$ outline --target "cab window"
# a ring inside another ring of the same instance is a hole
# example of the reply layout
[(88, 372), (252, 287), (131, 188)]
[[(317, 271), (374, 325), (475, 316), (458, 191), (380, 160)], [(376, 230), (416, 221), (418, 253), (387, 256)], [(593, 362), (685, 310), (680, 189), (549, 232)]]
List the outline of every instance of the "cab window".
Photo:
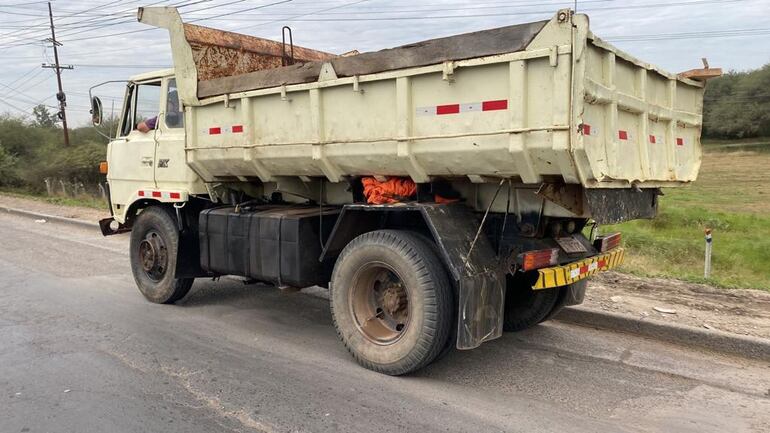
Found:
[(168, 81), (168, 89), (166, 97), (165, 122), (168, 128), (182, 128), (184, 125), (184, 117), (178, 94), (177, 87), (175, 78)]
[(136, 128), (140, 122), (144, 122), (152, 129), (157, 128), (157, 117), (159, 113), (161, 90), (160, 82), (146, 83), (138, 85), (135, 90), (136, 94), (135, 100), (136, 102), (135, 117), (133, 120), (133, 127)]
[(129, 85), (126, 95), (126, 106), (123, 114), (121, 136), (128, 136), (133, 130), (137, 129), (138, 125), (143, 122), (153, 129), (157, 126), (157, 119), (160, 109), (160, 104), (161, 88), (159, 80), (158, 82), (135, 84)]

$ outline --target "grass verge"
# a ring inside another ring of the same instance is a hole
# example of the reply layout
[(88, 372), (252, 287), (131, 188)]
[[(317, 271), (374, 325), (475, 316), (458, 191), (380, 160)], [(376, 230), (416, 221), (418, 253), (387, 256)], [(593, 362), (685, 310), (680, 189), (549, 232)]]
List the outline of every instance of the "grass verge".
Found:
[(25, 190), (15, 189), (0, 189), (0, 193), (10, 196), (21, 198), (31, 199), (55, 205), (66, 206), (84, 207), (101, 210), (107, 210), (108, 208), (106, 203), (104, 200), (87, 195), (83, 195), (75, 197), (53, 196), (46, 196), (33, 193)]
[[(602, 232), (621, 231), (629, 251), (621, 271), (646, 276), (665, 276), (735, 288), (756, 288), (770, 291), (770, 152), (738, 150), (728, 151), (707, 151), (704, 156), (699, 179), (691, 186), (664, 190), (665, 196), (661, 197), (659, 214), (655, 220), (639, 220), (602, 228)], [(704, 231), (707, 227), (713, 230), (712, 277), (706, 281), (703, 277), (705, 246)]]

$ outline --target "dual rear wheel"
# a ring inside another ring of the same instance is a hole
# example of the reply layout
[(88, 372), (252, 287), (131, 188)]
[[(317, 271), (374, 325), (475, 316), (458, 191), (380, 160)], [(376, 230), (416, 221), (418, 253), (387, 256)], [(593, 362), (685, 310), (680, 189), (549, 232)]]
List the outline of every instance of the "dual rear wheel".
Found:
[[(452, 332), (456, 324), (453, 286), (432, 242), (417, 233), (393, 230), (380, 230), (361, 235), (346, 246), (336, 263), (330, 284), (332, 316), (338, 335), (354, 358), (366, 368), (390, 375), (406, 374), (424, 367), (452, 349), (455, 343)], [(532, 327), (552, 317), (564, 306), (566, 287), (534, 291), (529, 285), (517, 283), (516, 279), (508, 277), (503, 329), (507, 332), (519, 331)]]

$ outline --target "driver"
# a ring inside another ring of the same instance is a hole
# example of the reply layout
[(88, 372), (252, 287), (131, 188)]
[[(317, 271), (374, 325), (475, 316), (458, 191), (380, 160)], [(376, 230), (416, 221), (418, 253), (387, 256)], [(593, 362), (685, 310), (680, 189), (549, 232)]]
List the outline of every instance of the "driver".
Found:
[[(171, 116), (167, 116), (166, 122), (171, 127), (176, 127), (179, 122), (179, 102), (177, 92), (175, 89), (171, 89), (168, 94), (167, 114), (174, 114)], [(155, 129), (157, 126), (158, 115), (139, 122), (136, 126), (136, 130), (146, 133)], [(169, 120), (173, 120), (170, 123)]]

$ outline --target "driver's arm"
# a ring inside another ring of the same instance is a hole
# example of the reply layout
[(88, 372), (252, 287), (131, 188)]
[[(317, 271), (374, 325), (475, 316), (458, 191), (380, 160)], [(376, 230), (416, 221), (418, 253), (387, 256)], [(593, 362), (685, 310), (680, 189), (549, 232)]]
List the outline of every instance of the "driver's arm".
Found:
[(157, 117), (152, 117), (138, 123), (136, 129), (142, 133), (146, 133), (150, 131), (155, 129), (157, 121)]

